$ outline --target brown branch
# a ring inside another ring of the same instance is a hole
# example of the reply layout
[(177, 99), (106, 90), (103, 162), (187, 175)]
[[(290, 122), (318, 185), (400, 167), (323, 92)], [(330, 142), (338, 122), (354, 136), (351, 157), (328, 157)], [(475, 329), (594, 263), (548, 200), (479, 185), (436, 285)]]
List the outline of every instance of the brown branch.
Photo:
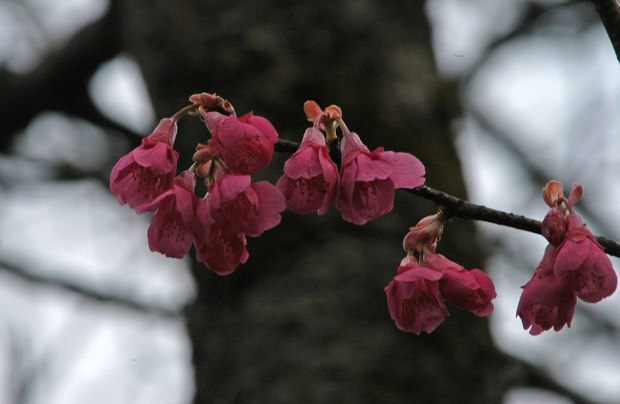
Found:
[[(423, 185), (412, 189), (403, 190), (424, 199), (432, 201), (445, 210), (448, 217), (456, 217), (464, 219), (483, 221), (509, 227), (534, 233), (541, 234), (541, 222), (524, 216), (497, 210), (482, 205), (478, 205), (438, 190)], [(620, 257), (620, 245), (615, 241), (605, 237), (597, 236), (596, 239), (605, 249), (606, 253), (613, 256)], [(291, 141), (279, 139), (275, 148), (276, 151), (286, 153), (293, 153), (300, 145)]]
[(616, 0), (591, 0), (604, 26), (616, 54), (618, 60), (620, 61), (620, 6)]
[[(445, 210), (448, 217), (455, 217), (488, 222), (534, 233), (541, 234), (541, 222), (524, 216), (501, 211), (472, 203), (426, 186), (420, 186), (420, 187), (404, 190), (408, 192), (434, 202)], [(604, 247), (607, 254), (620, 257), (620, 244), (606, 237), (596, 236), (597, 241)]]

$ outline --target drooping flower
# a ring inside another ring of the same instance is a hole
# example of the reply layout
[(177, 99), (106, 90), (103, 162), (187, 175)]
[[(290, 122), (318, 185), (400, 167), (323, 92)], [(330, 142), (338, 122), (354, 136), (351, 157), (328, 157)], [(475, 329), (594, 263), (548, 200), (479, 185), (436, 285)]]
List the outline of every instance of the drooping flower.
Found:
[(246, 247), (247, 244), (245, 234), (236, 232), (225, 226), (220, 224), (215, 221), (211, 221), (206, 230), (203, 238), (197, 240), (196, 251), (196, 259), (204, 264), (213, 271), (220, 275), (230, 275), (241, 264), (246, 263), (249, 257), (249, 253)]
[(590, 303), (595, 303), (613, 294), (617, 286), (617, 277), (609, 257), (604, 253), (604, 249), (596, 240), (576, 213), (571, 212), (566, 219), (568, 223), (565, 239), (558, 249), (555, 257), (554, 274), (569, 285), (580, 299)]
[(157, 210), (148, 229), (148, 241), (151, 251), (159, 252), (169, 257), (180, 258), (184, 256), (196, 239), (196, 235), (202, 236), (208, 224), (207, 217), (208, 208), (206, 202), (194, 194), (196, 179), (194, 173), (186, 171), (174, 179), (172, 187), (160, 195), (154, 200), (148, 204), (139, 207), (143, 211)]
[(241, 233), (251, 236), (257, 236), (280, 223), (281, 219), (280, 213), (286, 208), (284, 197), (275, 186), (266, 181), (252, 183), (249, 175), (223, 175), (210, 186), (208, 196), (211, 215), (215, 221), (237, 233)]
[[(422, 331), (430, 333), (449, 315), (444, 302), (450, 303), (481, 317), (490, 315), (494, 309), (492, 301), (496, 296), (494, 284), (486, 274), (478, 269), (468, 270), (434, 251), (441, 236), (447, 216), (441, 208), (437, 214), (425, 217), (409, 230), (403, 240), (403, 247), (408, 254), (402, 261), (397, 271), (397, 275), (385, 289), (388, 299), (388, 304), (391, 316), (399, 329), (418, 334)], [(419, 264), (414, 256), (417, 252), (420, 256)]]
[(461, 309), (469, 311), (478, 316), (482, 317), (490, 315), (494, 309), (492, 301), (496, 296), (494, 284), (486, 274), (478, 269), (467, 270), (462, 266), (446, 258), (440, 254), (429, 254), (425, 259), (425, 266), (435, 270), (441, 272), (443, 276), (440, 280), (439, 286), (442, 297), (449, 303), (453, 304)]
[(413, 256), (407, 255), (401, 262), (395, 277), (385, 288), (389, 311), (392, 319), (400, 330), (414, 333), (418, 336), (422, 331), (429, 333), (435, 330), (449, 314), (439, 292), (439, 281), (442, 277), (442, 273), (419, 265)]
[(147, 137), (142, 140), (142, 144), (120, 159), (113, 168), (110, 177), (110, 188), (120, 204), (128, 204), (132, 208), (138, 210), (140, 206), (148, 203), (172, 186), (173, 179), (176, 173), (178, 154), (172, 147), (175, 139), (177, 128), (176, 121), (170, 118), (166, 118), (161, 120), (153, 132)]
[(449, 314), (444, 302), (450, 303), (481, 317), (487, 316), (492, 313), (494, 307), (491, 301), (496, 297), (495, 288), (490, 278), (484, 273), (478, 269), (468, 270), (439, 254), (428, 254), (420, 264), (413, 256), (408, 255), (402, 260), (395, 277), (385, 289), (388, 299), (388, 305), (391, 316), (399, 329), (419, 335), (423, 331), (429, 333), (436, 329)]
[(542, 234), (550, 243), (546, 250), (543, 258), (530, 281), (526, 284), (516, 313), (521, 319), (525, 329), (531, 327), (530, 334), (536, 335), (553, 327), (557, 332), (566, 324), (569, 328), (574, 313), (577, 297), (587, 302), (595, 303), (613, 294), (617, 286), (617, 276), (608, 257), (596, 239), (573, 208), (583, 195), (583, 187), (579, 184), (574, 184), (568, 198), (564, 196), (562, 184), (557, 181), (550, 181), (543, 189), (543, 198), (550, 207), (550, 211), (545, 217), (541, 225)]
[(554, 274), (555, 247), (551, 244), (546, 248), (543, 258), (534, 273), (530, 281), (523, 286), (523, 293), (518, 304), (517, 314), (521, 319), (524, 329), (530, 328), (530, 334), (537, 335), (553, 327), (556, 332), (566, 325), (570, 327), (576, 304), (576, 296), (573, 290), (561, 279)]
[(358, 135), (343, 128), (344, 135), (341, 144), (342, 163), (340, 188), (336, 204), (344, 219), (352, 223), (360, 225), (377, 218), (393, 209), (395, 189), (400, 188), (413, 188), (424, 184), (425, 169), (422, 163), (414, 156), (408, 153), (387, 151), (380, 147), (371, 152), (361, 141)]
[(267, 167), (272, 160), (275, 144), (278, 138), (277, 131), (266, 118), (249, 113), (237, 118), (236, 114), (226, 115), (216, 112), (201, 112), (203, 118), (213, 137), (214, 145), (229, 170), (236, 174), (251, 175)]
[(275, 184), (285, 197), (287, 209), (300, 214), (308, 214), (315, 211), (320, 215), (325, 214), (335, 199), (338, 188), (339, 178), (338, 168), (329, 155), (329, 149), (326, 144), (324, 135), (317, 128), (307, 128), (298, 150), (285, 162), (283, 175)]

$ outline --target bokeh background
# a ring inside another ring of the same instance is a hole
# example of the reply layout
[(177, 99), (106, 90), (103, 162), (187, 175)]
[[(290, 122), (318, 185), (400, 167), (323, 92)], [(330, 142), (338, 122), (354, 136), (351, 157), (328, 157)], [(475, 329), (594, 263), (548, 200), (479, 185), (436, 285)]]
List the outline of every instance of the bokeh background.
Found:
[[(401, 241), (409, 226), (435, 211), (435, 205), (407, 194), (397, 194), (395, 212), (362, 227), (344, 223), (333, 210), (324, 217), (284, 214), (282, 225), (249, 242), (250, 261), (230, 277), (218, 277), (189, 257), (175, 261), (149, 252), (145, 238), (150, 218), (118, 205), (107, 186), (110, 168), (163, 118), (185, 106), (190, 93), (214, 91), (232, 101), (238, 111), (268, 116), (284, 139), (299, 141), (306, 126), (302, 108), (305, 99), (342, 106), (346, 122), (370, 147), (413, 152), (427, 165), (427, 185), (480, 204), (541, 219), (547, 211), (539, 192), (548, 179), (584, 183), (587, 194), (577, 208), (595, 234), (620, 240), (619, 132), (620, 70), (608, 38), (590, 1), (467, 0), (391, 1), (363, 0), (314, 1), (2, 0), (0, 8), (0, 403), (347, 403), (620, 403), (620, 301), (617, 294), (594, 306), (579, 302), (572, 328), (531, 337), (515, 314), (521, 288), (543, 255), (543, 237), (497, 226), (454, 219), (448, 224), (438, 251), (466, 266), (485, 268), (498, 288), (495, 312), (486, 320), (451, 308), (451, 317), (431, 335), (414, 336), (398, 331), (390, 320), (383, 290), (402, 258)], [(175, 147), (182, 153), (180, 167), (188, 167), (195, 144), (206, 141), (208, 133), (197, 119), (182, 120)], [(275, 182), (287, 156), (279, 155), (262, 177)]]

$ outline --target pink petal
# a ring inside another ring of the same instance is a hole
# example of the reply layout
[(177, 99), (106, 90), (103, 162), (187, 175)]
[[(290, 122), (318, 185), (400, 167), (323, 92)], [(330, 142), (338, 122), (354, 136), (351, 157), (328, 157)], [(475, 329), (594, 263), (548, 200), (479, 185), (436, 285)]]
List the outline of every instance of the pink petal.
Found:
[(235, 271), (236, 267), (248, 261), (249, 253), (246, 248), (246, 240), (243, 234), (234, 232), (219, 225), (214, 221), (208, 229), (207, 236), (197, 247), (197, 251), (196, 256), (197, 260), (205, 264), (213, 271), (219, 275), (227, 275)]
[(310, 179), (301, 178), (297, 179), (291, 179), (284, 174), (275, 185), (285, 197), (287, 209), (299, 214), (309, 214), (320, 209), (324, 205), (325, 195), (325, 184), (321, 175)]
[(266, 181), (260, 181), (252, 185), (258, 197), (260, 206), (259, 215), (259, 223), (260, 223), (258, 231), (253, 234), (248, 233), (248, 235), (254, 236), (258, 236), (264, 231), (272, 228), (278, 225), (281, 220), (281, 216), (279, 213), (286, 209), (286, 205), (283, 194), (273, 185)]
[(553, 327), (557, 332), (566, 325), (570, 327), (576, 304), (576, 295), (568, 285), (554, 274), (553, 268), (554, 262), (555, 248), (549, 244), (543, 258), (532, 278), (523, 288), (523, 293), (518, 304), (517, 315), (521, 318), (524, 329), (530, 328), (530, 334), (537, 335)]
[(169, 257), (180, 258), (186, 255), (194, 239), (192, 233), (184, 224), (180, 214), (169, 206), (163, 207), (157, 212), (153, 218), (147, 233), (150, 251), (159, 252)]
[(323, 169), (319, 160), (319, 149), (312, 147), (301, 148), (286, 161), (284, 167), (284, 173), (289, 177), (293, 179), (302, 178), (311, 178), (322, 174)]
[(150, 142), (161, 142), (166, 144), (171, 147), (174, 143), (177, 132), (177, 125), (176, 121), (171, 118), (165, 118), (160, 120), (160, 121), (154, 130), (147, 138)]
[(392, 172), (389, 178), (393, 181), (395, 188), (413, 188), (424, 184), (425, 180), (425, 168), (418, 158), (408, 153), (387, 151), (379, 155), (381, 159), (390, 162), (392, 168)]
[[(431, 281), (427, 279), (422, 275), (419, 280), (411, 282), (403, 282), (395, 279), (389, 283), (385, 290), (390, 314), (396, 325), (400, 330), (414, 333), (418, 335), (422, 332), (430, 333), (435, 330), (448, 315), (448, 311), (441, 299), (439, 293), (437, 281)], [(402, 274), (410, 272), (417, 272), (421, 269), (413, 269)]]
[(156, 143), (151, 147), (143, 147), (141, 146), (133, 150), (132, 154), (137, 164), (143, 167), (147, 167), (151, 169), (155, 175), (164, 175), (168, 173), (172, 173), (175, 174), (178, 156), (170, 147), (170, 146), (164, 143)]

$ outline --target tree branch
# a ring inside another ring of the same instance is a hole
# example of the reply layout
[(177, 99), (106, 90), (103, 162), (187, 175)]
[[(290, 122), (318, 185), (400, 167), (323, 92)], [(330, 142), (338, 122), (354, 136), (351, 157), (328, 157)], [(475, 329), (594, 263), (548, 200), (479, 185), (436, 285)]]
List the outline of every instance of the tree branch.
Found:
[(178, 318), (182, 313), (167, 308), (146, 305), (135, 300), (109, 294), (105, 294), (88, 287), (75, 284), (62, 279), (51, 278), (46, 276), (29, 272), (10, 263), (0, 260), (0, 270), (27, 281), (31, 283), (38, 284), (59, 289), (65, 292), (79, 295), (89, 300), (101, 303), (112, 304), (123, 309), (140, 312), (146, 314), (151, 314), (166, 318)]
[(612, 44), (618, 60), (620, 61), (620, 6), (616, 0), (591, 0), (603, 24)]
[[(404, 191), (433, 202), (443, 209), (448, 217), (456, 217), (464, 219), (483, 221), (530, 232), (538, 234), (542, 234), (541, 229), (541, 222), (521, 215), (501, 211), (472, 203), (444, 192), (443, 192), (424, 185), (411, 189), (404, 189)], [(615, 241), (605, 237), (597, 236), (596, 239), (605, 249), (606, 253), (613, 256), (620, 257), (620, 245)], [(279, 139), (275, 146), (275, 151), (286, 153), (292, 153), (299, 148), (299, 144), (287, 140)]]

